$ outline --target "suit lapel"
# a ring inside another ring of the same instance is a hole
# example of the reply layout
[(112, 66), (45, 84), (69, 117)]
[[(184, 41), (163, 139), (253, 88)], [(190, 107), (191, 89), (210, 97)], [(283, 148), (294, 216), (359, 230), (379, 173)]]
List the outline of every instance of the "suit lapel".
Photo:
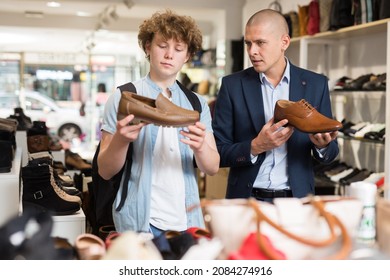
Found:
[(265, 123), (264, 109), (263, 105), (263, 101), (261, 89), (261, 85), (258, 74), (253, 68), (250, 68), (251, 71), (247, 71), (247, 75), (242, 79), (243, 94), (251, 119), (256, 131), (260, 131), (262, 127)]
[[(265, 123), (265, 118), (264, 113), (263, 100), (259, 75), (253, 68), (249, 68), (242, 80), (242, 84), (244, 97), (251, 119), (256, 131), (260, 131), (262, 127)], [(294, 65), (290, 63), (290, 88), (289, 99), (292, 101), (299, 101), (305, 97), (307, 81), (304, 77), (302, 71)]]
[(292, 101), (298, 101), (304, 98), (306, 91), (307, 80), (303, 77), (303, 72), (298, 68), (290, 63), (290, 82), (289, 99)]

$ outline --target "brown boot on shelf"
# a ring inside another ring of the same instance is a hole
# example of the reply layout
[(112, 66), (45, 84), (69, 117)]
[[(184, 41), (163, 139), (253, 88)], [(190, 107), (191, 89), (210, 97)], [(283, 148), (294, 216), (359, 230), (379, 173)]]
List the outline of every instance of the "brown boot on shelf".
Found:
[(46, 123), (42, 121), (35, 121), (34, 120), (33, 125), (30, 129), (27, 130), (27, 144), (28, 152), (31, 153), (35, 153), (49, 151), (50, 149), (49, 144), (50, 140), (47, 131)]
[(34, 135), (32, 136), (27, 136), (27, 144), (28, 152), (31, 153), (35, 153), (49, 151), (49, 137), (46, 135)]

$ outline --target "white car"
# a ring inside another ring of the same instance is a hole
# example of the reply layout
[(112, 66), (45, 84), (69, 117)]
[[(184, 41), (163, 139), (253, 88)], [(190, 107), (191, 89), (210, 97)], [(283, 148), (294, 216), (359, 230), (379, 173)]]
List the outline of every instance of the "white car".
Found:
[(6, 118), (14, 114), (14, 108), (19, 107), (23, 108), (24, 114), (28, 117), (30, 117), (32, 121), (44, 121), (51, 134), (57, 135), (62, 139), (66, 141), (70, 141), (74, 138), (80, 138), (86, 134), (89, 125), (87, 117), (80, 115), (79, 109), (75, 108), (67, 108), (60, 106), (52, 99), (38, 92), (31, 91), (21, 92), (20, 95), (9, 93), (0, 93), (0, 118)]

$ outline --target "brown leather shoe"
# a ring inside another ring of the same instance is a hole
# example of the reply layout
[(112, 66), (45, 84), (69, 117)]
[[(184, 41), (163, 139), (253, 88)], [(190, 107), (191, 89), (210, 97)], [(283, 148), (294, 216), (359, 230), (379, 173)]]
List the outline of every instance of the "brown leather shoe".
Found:
[(73, 169), (82, 170), (80, 171), (89, 170), (93, 167), (92, 166), (91, 164), (86, 162), (78, 153), (71, 152), (70, 150), (65, 150), (65, 162), (66, 168)]
[(333, 119), (328, 118), (320, 113), (305, 100), (303, 98), (302, 100), (295, 102), (287, 100), (278, 100), (275, 105), (274, 116), (274, 122), (277, 122), (283, 119), (287, 119), (290, 125), (305, 133), (321, 133), (335, 131), (339, 130), (344, 126), (339, 122)]
[(133, 123), (141, 122), (151, 123), (162, 126), (182, 127), (194, 124), (200, 119), (199, 112), (192, 110), (188, 110), (174, 104), (166, 98), (160, 93), (156, 99), (147, 98), (128, 91), (123, 91), (119, 104), (118, 115), (118, 121), (130, 114), (135, 116)]

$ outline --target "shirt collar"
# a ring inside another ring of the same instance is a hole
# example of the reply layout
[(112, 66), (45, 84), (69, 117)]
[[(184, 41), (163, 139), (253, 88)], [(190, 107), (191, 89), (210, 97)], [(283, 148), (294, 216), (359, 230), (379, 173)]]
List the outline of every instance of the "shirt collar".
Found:
[[(150, 87), (151, 87), (158, 92), (162, 92), (162, 88), (157, 85), (152, 79), (151, 81), (150, 75), (149, 73), (146, 77), (146, 81)], [(175, 81), (173, 84), (168, 87), (172, 94), (176, 89), (177, 91), (178, 85), (176, 81)]]
[[(290, 79), (290, 65), (289, 61), (285, 56), (286, 66), (283, 76), (281, 80), (283, 82), (289, 83)], [(266, 75), (262, 72), (259, 73), (259, 74), (260, 81), (263, 85), (266, 79), (267, 79)]]

